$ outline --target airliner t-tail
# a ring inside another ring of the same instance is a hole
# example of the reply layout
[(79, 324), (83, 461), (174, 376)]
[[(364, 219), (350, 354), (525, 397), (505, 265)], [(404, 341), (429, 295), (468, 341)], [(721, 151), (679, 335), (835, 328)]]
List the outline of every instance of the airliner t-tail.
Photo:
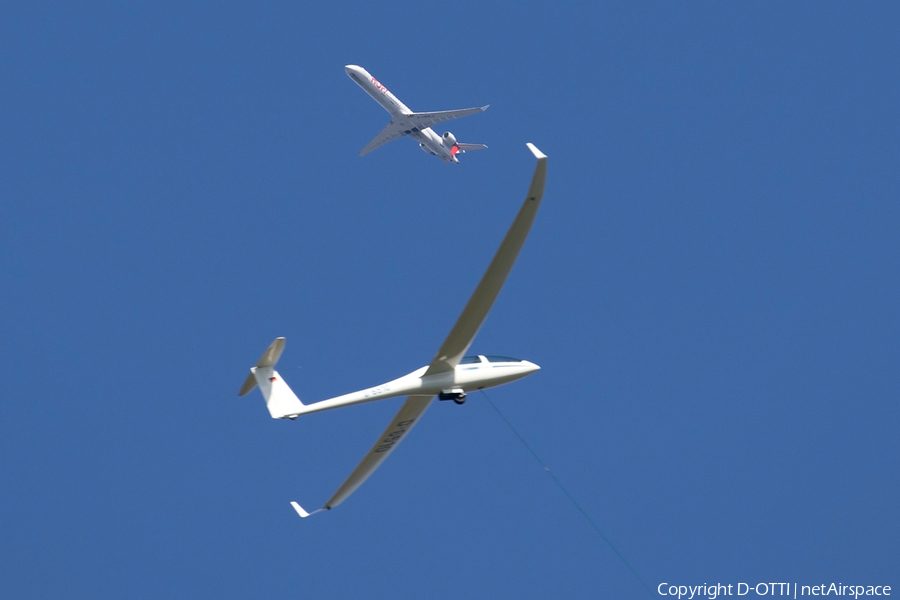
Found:
[[(374, 387), (306, 405), (294, 393), (274, 368), (285, 348), (285, 338), (279, 337), (267, 348), (246, 379), (239, 393), (241, 397), (259, 386), (271, 416), (276, 419), (292, 419), (311, 413), (399, 396), (407, 396), (406, 401), (370, 450), (350, 475), (319, 511), (334, 508), (344, 501), (369, 477), (406, 436), (436, 397), (462, 404), (468, 392), (505, 384), (522, 378), (539, 370), (539, 366), (526, 360), (504, 356), (466, 354), (506, 280), (527, 237), (543, 196), (546, 174), (547, 157), (531, 144), (527, 145), (537, 159), (537, 165), (525, 200), (490, 264), (452, 329), (429, 364), (401, 377)], [(301, 518), (311, 515), (296, 502), (290, 503)]]
[(362, 156), (389, 142), (407, 135), (417, 141), (424, 152), (439, 157), (445, 162), (459, 163), (457, 156), (468, 151), (486, 149), (487, 145), (458, 142), (453, 134), (448, 131), (441, 136), (434, 132), (430, 127), (442, 122), (485, 111), (488, 106), (446, 111), (416, 113), (411, 110), (363, 68), (355, 65), (348, 65), (344, 68), (348, 76), (352, 79), (391, 115), (391, 122), (368, 144), (358, 153)]

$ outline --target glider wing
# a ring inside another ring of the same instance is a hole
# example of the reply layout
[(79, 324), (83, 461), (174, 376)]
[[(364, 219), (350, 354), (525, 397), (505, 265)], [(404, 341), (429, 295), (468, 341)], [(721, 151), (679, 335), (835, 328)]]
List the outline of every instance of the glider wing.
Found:
[(537, 164), (526, 199), (488, 268), (460, 316), (423, 376), (450, 371), (454, 369), (470, 346), (505, 282), (529, 232), (543, 196), (546, 174), (547, 156), (540, 152), (534, 145), (529, 143), (528, 147), (537, 159)]
[[(433, 396), (412, 395), (408, 397), (406, 401), (378, 440), (341, 486), (320, 510), (330, 509), (337, 506), (352, 494), (381, 464), (412, 428), (433, 400)], [(291, 502), (294, 508), (301, 517), (305, 517), (315, 513), (307, 513), (297, 502)]]

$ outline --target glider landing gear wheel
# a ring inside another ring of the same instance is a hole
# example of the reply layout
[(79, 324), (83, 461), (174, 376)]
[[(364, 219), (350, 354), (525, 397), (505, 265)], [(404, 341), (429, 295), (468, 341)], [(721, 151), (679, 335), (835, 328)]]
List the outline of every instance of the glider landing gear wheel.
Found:
[(448, 400), (452, 400), (459, 405), (463, 404), (466, 398), (466, 394), (464, 390), (460, 388), (454, 388), (456, 389), (443, 390), (438, 394), (439, 400), (444, 401)]

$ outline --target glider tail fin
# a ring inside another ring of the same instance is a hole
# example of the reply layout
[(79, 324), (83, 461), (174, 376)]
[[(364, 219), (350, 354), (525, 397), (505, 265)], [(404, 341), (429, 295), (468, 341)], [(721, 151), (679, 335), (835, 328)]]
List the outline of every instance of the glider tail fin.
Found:
[(269, 346), (255, 366), (250, 369), (251, 373), (245, 381), (238, 395), (243, 396), (258, 386), (265, 400), (272, 418), (294, 418), (304, 410), (304, 406), (280, 375), (274, 368), (280, 357), (285, 345), (285, 338), (279, 337)]

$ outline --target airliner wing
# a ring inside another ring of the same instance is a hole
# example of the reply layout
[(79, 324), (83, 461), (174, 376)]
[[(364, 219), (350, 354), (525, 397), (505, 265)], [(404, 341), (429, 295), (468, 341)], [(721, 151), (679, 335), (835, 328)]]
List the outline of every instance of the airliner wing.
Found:
[(480, 144), (462, 143), (458, 142), (456, 145), (459, 149), (460, 152), (464, 152), (485, 149), (488, 147), (484, 144)]
[(376, 137), (359, 152), (359, 155), (362, 156), (388, 143), (405, 135), (403, 129), (397, 124), (391, 121)]
[(404, 118), (412, 122), (421, 130), (435, 125), (439, 123), (485, 111), (489, 105), (481, 107), (424, 113), (413, 113)]
[[(379, 439), (346, 480), (320, 510), (330, 509), (339, 505), (355, 491), (381, 464), (412, 428), (433, 400), (433, 396), (421, 396), (413, 395), (408, 397), (403, 405)], [(291, 502), (292, 506), (301, 517), (305, 517), (315, 513), (308, 513), (295, 502)]]
[(531, 143), (527, 145), (538, 161), (526, 199), (488, 268), (451, 331), (429, 366), (423, 377), (429, 375), (453, 370), (470, 346), (500, 291), (520, 251), (529, 232), (543, 196), (546, 173), (547, 157)]

